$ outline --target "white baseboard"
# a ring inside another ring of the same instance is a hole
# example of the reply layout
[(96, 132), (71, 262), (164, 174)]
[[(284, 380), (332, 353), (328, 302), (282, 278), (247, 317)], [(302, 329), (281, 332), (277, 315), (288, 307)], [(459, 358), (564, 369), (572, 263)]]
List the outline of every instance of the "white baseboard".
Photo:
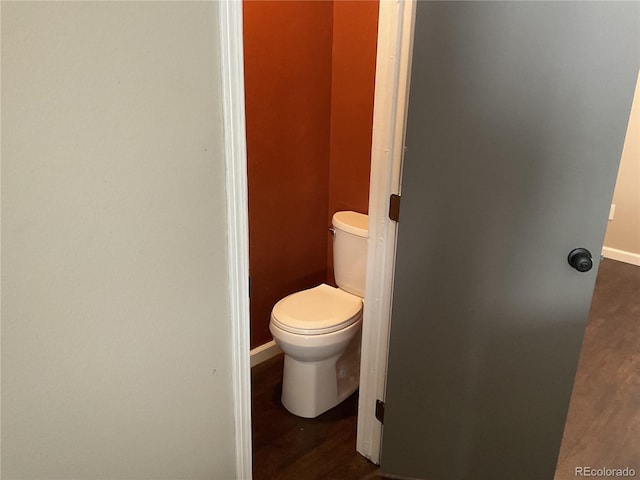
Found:
[(607, 247), (603, 247), (602, 254), (605, 258), (607, 258), (638, 266), (640, 266), (640, 254), (621, 250), (613, 248)]
[(274, 357), (282, 352), (280, 348), (276, 345), (274, 340), (259, 346), (255, 348), (250, 351), (251, 367), (253, 367)]

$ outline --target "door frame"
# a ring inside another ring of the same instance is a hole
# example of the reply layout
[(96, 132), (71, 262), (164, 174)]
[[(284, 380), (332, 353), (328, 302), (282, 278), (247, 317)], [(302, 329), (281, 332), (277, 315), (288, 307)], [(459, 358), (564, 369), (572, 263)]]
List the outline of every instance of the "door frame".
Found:
[[(396, 238), (396, 224), (388, 218), (389, 195), (400, 192), (400, 184), (414, 19), (416, 0), (380, 0), (379, 9), (370, 188), (368, 255), (365, 296), (368, 300), (364, 306), (359, 406), (356, 450), (374, 463), (379, 464), (382, 436), (381, 424), (375, 418), (376, 399), (384, 400)], [(245, 113), (242, 1), (225, 0), (218, 3), (224, 142), (225, 184), (227, 203), (227, 242), (229, 277), (229, 304), (231, 319), (231, 344), (235, 435), (236, 478), (252, 479), (251, 399), (249, 334), (250, 330), (249, 297), (248, 199)]]
[(232, 388), (235, 435), (235, 464), (236, 478), (252, 479), (251, 387), (250, 366), (249, 265), (248, 202), (244, 79), (242, 1), (225, 0), (218, 2), (218, 30), (220, 50), (220, 64), (224, 143), (225, 189), (227, 204), (227, 237), (229, 308), (231, 323)]
[(361, 359), (356, 449), (360, 454), (379, 465), (382, 441), (382, 425), (376, 418), (376, 401), (385, 399), (389, 336), (395, 262), (397, 223), (388, 217), (390, 194), (401, 194), (401, 172), (407, 111), (416, 0), (404, 0), (398, 1), (380, 0), (378, 30), (369, 201), (368, 214), (369, 218), (367, 266), (362, 336)]

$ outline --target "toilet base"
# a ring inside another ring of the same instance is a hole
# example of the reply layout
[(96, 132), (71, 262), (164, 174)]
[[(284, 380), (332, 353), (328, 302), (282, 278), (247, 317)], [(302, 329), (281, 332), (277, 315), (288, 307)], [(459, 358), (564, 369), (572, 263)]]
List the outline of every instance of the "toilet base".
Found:
[(346, 349), (342, 353), (321, 361), (307, 362), (299, 361), (285, 354), (283, 377), (282, 405), (290, 412), (297, 416), (313, 419), (342, 402), (357, 390), (359, 383), (359, 372), (361, 336), (359, 331), (353, 338)]

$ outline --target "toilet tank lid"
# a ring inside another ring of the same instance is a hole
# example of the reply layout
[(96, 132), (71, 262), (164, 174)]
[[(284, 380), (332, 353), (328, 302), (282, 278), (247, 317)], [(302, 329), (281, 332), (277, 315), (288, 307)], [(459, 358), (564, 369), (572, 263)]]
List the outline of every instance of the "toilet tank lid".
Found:
[(362, 237), (367, 237), (368, 233), (368, 216), (364, 214), (352, 211), (342, 211), (334, 213), (332, 223), (334, 227), (343, 231)]

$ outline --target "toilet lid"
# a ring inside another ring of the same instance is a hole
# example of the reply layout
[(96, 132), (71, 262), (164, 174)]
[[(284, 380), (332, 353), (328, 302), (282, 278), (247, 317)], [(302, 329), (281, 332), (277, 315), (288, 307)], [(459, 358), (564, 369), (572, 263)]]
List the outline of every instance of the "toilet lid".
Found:
[(292, 294), (280, 300), (274, 307), (272, 311), (271, 320), (275, 325), (284, 330), (293, 333), (311, 335), (316, 335), (333, 332), (347, 327), (361, 318), (362, 306), (362, 298), (325, 284)]

